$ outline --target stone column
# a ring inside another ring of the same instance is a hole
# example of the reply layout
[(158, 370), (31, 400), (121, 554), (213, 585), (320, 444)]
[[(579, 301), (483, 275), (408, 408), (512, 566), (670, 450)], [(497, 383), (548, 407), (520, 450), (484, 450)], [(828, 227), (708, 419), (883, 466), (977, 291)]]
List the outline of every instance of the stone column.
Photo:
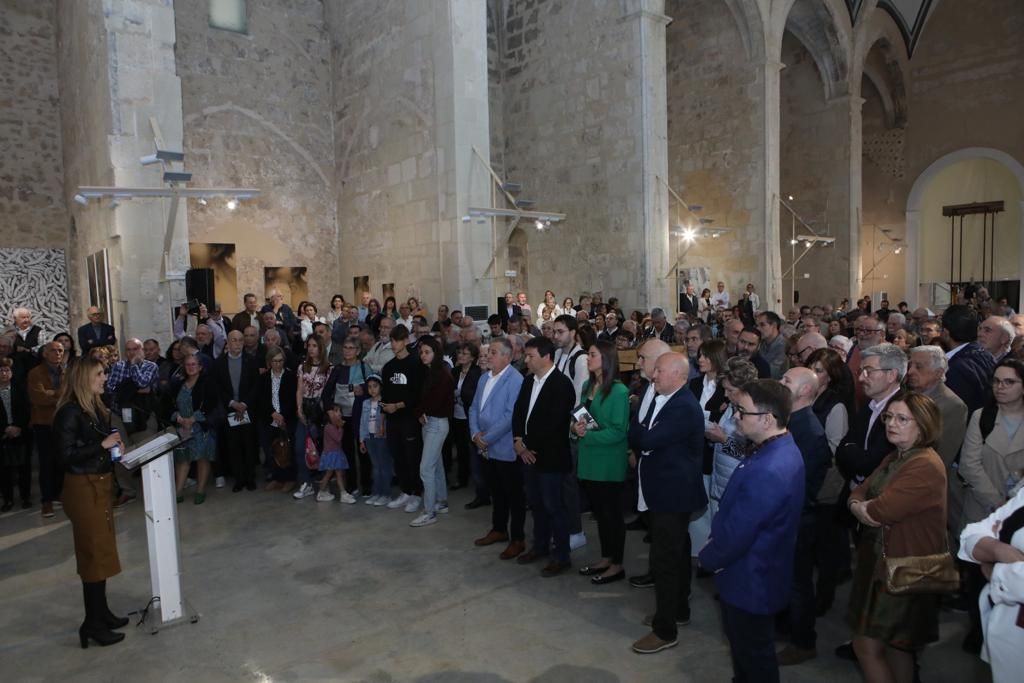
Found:
[[(461, 218), (470, 206), (489, 206), (492, 178), (474, 150), (489, 162), (490, 153), (489, 106), (486, 33), (486, 4), (477, 0), (445, 0), (445, 12), (436, 13), (434, 29), (436, 126), (438, 146), (437, 156), (439, 189), (437, 222), (440, 274), (438, 302), (455, 306), (482, 304), (492, 305), (495, 300), (494, 279), (480, 280), (494, 248), (491, 224), (481, 225), (474, 221), (463, 223)], [(499, 222), (499, 230), (503, 232), (505, 222)]]
[[(851, 96), (848, 102), (850, 137), (849, 160), (849, 202), (847, 207), (849, 215), (849, 292), (848, 297), (853, 301), (861, 295), (856, 289), (861, 286), (863, 267), (861, 260), (861, 248), (860, 233), (863, 198), (862, 182), (863, 176), (862, 138), (863, 134), (862, 108), (865, 101), (859, 94), (859, 85), (857, 95)], [(905, 292), (905, 296), (909, 296), (911, 292)]]
[(633, 22), (633, 71), (639, 81), (640, 105), (636, 111), (636, 130), (639, 135), (640, 162), (642, 170), (642, 191), (639, 219), (643, 228), (645, 247), (643, 290), (637, 298), (641, 306), (650, 309), (658, 305), (672, 311), (676, 308), (675, 275), (669, 272), (671, 251), (668, 218), (669, 197), (666, 185), (668, 178), (666, 28), (672, 19), (664, 14), (665, 0), (625, 0), (625, 22)]
[(768, 60), (762, 66), (764, 93), (764, 227), (765, 259), (764, 288), (760, 296), (762, 310), (771, 310), (782, 312), (783, 283), (781, 262), (779, 197), (780, 187), (780, 104), (781, 70), (785, 65), (778, 61)]

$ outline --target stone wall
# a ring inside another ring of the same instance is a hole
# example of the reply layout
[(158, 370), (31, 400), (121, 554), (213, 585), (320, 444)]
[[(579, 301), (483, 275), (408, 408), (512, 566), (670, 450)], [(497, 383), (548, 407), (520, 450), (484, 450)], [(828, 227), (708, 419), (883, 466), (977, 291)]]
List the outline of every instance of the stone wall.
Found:
[(57, 61), (55, 0), (6, 0), (0, 4), (0, 247), (65, 247), (67, 243), (68, 218), (63, 189), (63, 170)]
[(624, 307), (638, 307), (644, 297), (647, 256), (645, 245), (640, 82), (635, 58), (634, 17), (624, 20), (622, 3), (580, 3), (551, 0), (509, 0), (506, 4), (501, 75), (503, 90), (504, 163), (508, 180), (523, 183), (522, 197), (536, 201), (534, 209), (566, 213), (566, 220), (541, 233), (527, 224), (530, 281), (527, 288), (531, 301), (539, 301), (545, 289), (553, 289), (558, 300), (594, 290), (619, 297)]
[[(190, 243), (234, 243), (239, 293), (251, 291), (264, 296), (264, 267), (306, 267), (310, 298), (323, 310), (337, 291), (352, 299), (351, 280), (338, 280), (339, 251), (354, 252), (353, 244), (338, 239), (334, 190), (335, 183), (331, 57), (323, 3), (319, 0), (248, 0), (248, 35), (208, 27), (208, 0), (175, 0), (176, 64), (181, 80), (186, 166), (193, 174), (192, 186), (249, 187), (262, 190), (260, 199), (241, 202), (237, 211), (228, 211), (225, 199), (210, 200), (205, 207), (194, 201), (187, 206)], [(225, 311), (239, 310), (241, 301), (223, 301)]]
[(672, 0), (666, 4), (666, 13), (674, 19), (667, 29), (668, 82), (669, 183), (686, 203), (704, 206), (698, 214), (688, 214), (674, 198), (669, 199), (669, 224), (697, 227), (700, 216), (715, 220), (709, 227), (731, 228), (718, 239), (699, 239), (690, 247), (674, 237), (672, 257), (678, 257), (681, 269), (706, 268), (713, 284), (722, 279), (735, 301), (749, 282), (761, 282), (764, 277), (764, 207), (763, 194), (764, 154), (764, 82), (759, 69), (748, 58), (733, 16), (720, 0)]

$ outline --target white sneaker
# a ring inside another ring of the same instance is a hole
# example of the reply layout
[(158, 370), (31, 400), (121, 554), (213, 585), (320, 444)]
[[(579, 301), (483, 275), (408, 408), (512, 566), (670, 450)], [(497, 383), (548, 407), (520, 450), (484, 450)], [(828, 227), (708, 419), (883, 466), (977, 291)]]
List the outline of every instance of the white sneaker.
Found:
[(215, 487), (219, 489), (220, 488), (224, 488), (226, 484), (224, 476), (218, 476), (215, 480)]
[(378, 496), (374, 495), (364, 497), (363, 502), (365, 505), (372, 506), (377, 500)]
[(383, 506), (388, 505), (389, 501), (389, 497), (385, 495), (381, 495), (376, 497), (375, 501), (373, 503), (374, 507), (379, 507)]
[(186, 480), (184, 487), (186, 489), (191, 488), (195, 486), (197, 482), (196, 480), (190, 477), (189, 476)]
[(577, 534), (571, 534), (569, 539), (570, 551), (575, 550), (586, 545), (587, 541), (585, 533), (581, 532)]
[(410, 499), (409, 495), (402, 492), (399, 496), (387, 503), (387, 507), (390, 509), (397, 509), (406, 505)]
[(317, 493), (316, 498), (317, 502), (329, 502), (334, 500), (335, 496), (327, 490), (324, 490)]
[(357, 499), (350, 493), (343, 491), (339, 497), (340, 501), (347, 504), (353, 504), (357, 503)]
[(309, 496), (314, 495), (315, 492), (312, 485), (308, 482), (302, 484), (300, 488), (293, 493), (293, 497), (296, 499), (301, 499)]
[(410, 522), (410, 527), (420, 527), (433, 524), (437, 522), (436, 514), (423, 513)]
[(420, 497), (414, 495), (409, 497), (407, 503), (404, 509), (406, 513), (413, 513), (417, 512), (420, 508), (422, 501)]
[(443, 501), (438, 503), (435, 507), (435, 512), (439, 514), (447, 514), (449, 511), (449, 507), (447, 501)]

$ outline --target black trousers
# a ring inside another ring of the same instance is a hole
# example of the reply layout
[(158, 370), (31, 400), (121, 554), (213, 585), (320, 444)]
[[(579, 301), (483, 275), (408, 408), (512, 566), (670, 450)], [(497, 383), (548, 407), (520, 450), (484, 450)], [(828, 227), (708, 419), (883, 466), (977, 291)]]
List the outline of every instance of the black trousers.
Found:
[(30, 501), (31, 495), (30, 491), (31, 477), (31, 452), (28, 442), (23, 433), (23, 437), (13, 440), (14, 444), (0, 441), (0, 493), (5, 502), (13, 502), (13, 491), (15, 479), (17, 481), (19, 496), (22, 502)]
[(32, 430), (39, 458), (39, 483), (41, 502), (48, 503), (59, 499), (61, 495), (64, 471), (63, 462), (58, 449), (54, 433), (51, 427), (43, 425), (33, 425)]
[(581, 485), (590, 502), (591, 508), (596, 518), (602, 557), (609, 558), (613, 564), (621, 565), (623, 561), (625, 538), (626, 533), (622, 505), (624, 482), (580, 480)]
[(388, 416), (386, 420), (387, 440), (389, 450), (394, 460), (396, 474), (401, 491), (406, 494), (421, 496), (423, 491), (419, 470), (422, 453), (422, 433), (420, 423), (416, 420), (411, 411), (407, 409)]
[(815, 629), (816, 615), (815, 588), (813, 576), (816, 538), (814, 520), (802, 520), (798, 533), (793, 568), (793, 588), (788, 612), (792, 644), (801, 649), (813, 649), (816, 645), (816, 634)]
[(469, 431), (469, 420), (454, 419), (450, 420), (451, 428), (450, 438), (454, 443), (456, 453), (457, 471), (457, 484), (461, 487), (468, 486), (470, 479), (471, 457), (474, 446), (472, 445)]
[(525, 504), (524, 477), (520, 460), (507, 461), (488, 459), (485, 462), (492, 502), (492, 530), (501, 533), (508, 533), (510, 540), (525, 542), (525, 534), (524, 530), (526, 513)]
[(349, 464), (349, 470), (345, 480), (347, 492), (368, 495), (372, 492), (372, 467), (368, 453), (359, 453), (358, 440), (359, 422), (352, 416), (343, 418), (344, 430), (342, 436), (342, 449)]
[(656, 609), (652, 625), (654, 633), (663, 640), (675, 640), (677, 633), (676, 619), (689, 616), (689, 602), (692, 569), (691, 552), (691, 541), (688, 528), (691, 514), (687, 512), (662, 512), (650, 511), (648, 519), (651, 532), (650, 563), (655, 585)]
[(733, 683), (779, 683), (779, 674), (774, 639), (774, 616), (751, 613), (729, 604), (723, 600), (721, 604), (724, 630), (729, 641), (734, 674)]
[(226, 440), (226, 447), (231, 470), (237, 484), (247, 485), (255, 483), (255, 469), (258, 459), (257, 437), (255, 426), (251, 423), (234, 427), (225, 427), (224, 432)]

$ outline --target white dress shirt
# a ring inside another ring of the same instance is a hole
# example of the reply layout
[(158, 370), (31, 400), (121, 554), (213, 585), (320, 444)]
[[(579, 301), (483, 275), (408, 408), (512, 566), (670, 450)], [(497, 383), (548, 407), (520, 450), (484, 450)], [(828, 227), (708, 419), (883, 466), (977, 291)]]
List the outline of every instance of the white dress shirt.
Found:
[(869, 437), (875, 423), (881, 414), (889, 400), (901, 389), (898, 385), (897, 388), (888, 395), (879, 400), (873, 400), (869, 402), (868, 406), (871, 411), (868, 427), (865, 436), (863, 447), (867, 450)]
[(505, 372), (509, 370), (512, 364), (509, 364), (501, 371), (495, 375), (492, 370), (488, 375), (487, 380), (482, 390), (480, 409), (482, 411), (491, 393), (499, 380)]
[[(641, 411), (638, 418), (642, 421), (646, 415), (646, 411), (650, 408), (652, 398), (654, 402), (654, 407), (648, 428), (655, 424), (657, 415), (668, 401), (677, 393), (679, 389), (668, 395), (656, 395), (653, 382), (649, 386), (647, 391), (641, 403)], [(642, 477), (640, 477), (640, 469), (642, 465), (642, 452), (641, 457), (638, 461), (637, 465), (638, 469), (637, 475), (638, 485), (638, 500), (637, 507), (638, 511), (642, 512), (648, 509), (643, 495), (642, 486)]]
[(540, 377), (535, 376), (530, 398), (529, 405), (526, 417), (526, 426), (523, 427), (528, 434), (528, 424), (533, 408), (546, 380), (550, 377), (555, 368), (553, 364), (544, 375)]

